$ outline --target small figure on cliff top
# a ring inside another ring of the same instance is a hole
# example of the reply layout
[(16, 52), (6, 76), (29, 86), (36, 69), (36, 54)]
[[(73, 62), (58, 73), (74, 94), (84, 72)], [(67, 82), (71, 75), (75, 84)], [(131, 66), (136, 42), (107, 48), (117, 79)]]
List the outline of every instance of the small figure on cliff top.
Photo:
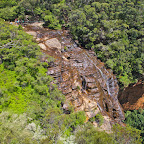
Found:
[(17, 23), (17, 19), (15, 19), (15, 25)]

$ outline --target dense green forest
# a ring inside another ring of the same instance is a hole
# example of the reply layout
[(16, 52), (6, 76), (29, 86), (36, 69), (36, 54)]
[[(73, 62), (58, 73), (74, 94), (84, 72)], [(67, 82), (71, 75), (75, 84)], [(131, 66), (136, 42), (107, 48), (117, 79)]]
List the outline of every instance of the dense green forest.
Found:
[(144, 110), (142, 109), (138, 109), (140, 110), (126, 111), (125, 116), (126, 120), (125, 118), (125, 123), (140, 130), (141, 130), (141, 135), (143, 139), (143, 144), (144, 142)]
[[(95, 51), (98, 58), (105, 62), (106, 66), (112, 69), (117, 76), (118, 79), (121, 86), (125, 86), (142, 78), (144, 71), (144, 52), (143, 54), (144, 46), (144, 0), (0, 0), (0, 28), (0, 143), (6, 144), (9, 143), (13, 144), (22, 143), (34, 144), (39, 143), (45, 144), (50, 143), (56, 143), (60, 144), (64, 143), (93, 144), (126, 144), (124, 143), (139, 144), (141, 143), (140, 133), (142, 137), (144, 132), (143, 110), (133, 111), (134, 112), (127, 111), (125, 123), (131, 125), (126, 127), (122, 127), (118, 125), (113, 126), (113, 134), (108, 134), (95, 129), (91, 123), (96, 120), (96, 116), (92, 121), (85, 123), (86, 119), (84, 112), (74, 112), (71, 107), (67, 115), (62, 108), (65, 99), (64, 95), (58, 90), (56, 85), (52, 84), (53, 78), (45, 74), (49, 65), (41, 61), (42, 54), (39, 47), (35, 42), (32, 37), (26, 34), (21, 28), (10, 25), (4, 21), (13, 21), (16, 19), (33, 22), (34, 21), (45, 21), (44, 25), (52, 29), (69, 29), (74, 39), (77, 40), (79, 45), (87, 49), (91, 49)], [(51, 61), (51, 57), (48, 55), (48, 61)]]
[(45, 26), (54, 29), (60, 29), (63, 27), (68, 28), (73, 36), (74, 39), (78, 40), (79, 44), (85, 48), (94, 50), (96, 53), (98, 58), (105, 62), (106, 66), (112, 69), (117, 76), (120, 85), (125, 86), (142, 78), (144, 71), (144, 67), (143, 63), (144, 59), (143, 49), (144, 45), (144, 6), (144, 0), (75, 0), (30, 0), (0, 0), (0, 17), (6, 20), (13, 21), (16, 17), (20, 20), (26, 20), (32, 21), (37, 20), (41, 20), (45, 21)]

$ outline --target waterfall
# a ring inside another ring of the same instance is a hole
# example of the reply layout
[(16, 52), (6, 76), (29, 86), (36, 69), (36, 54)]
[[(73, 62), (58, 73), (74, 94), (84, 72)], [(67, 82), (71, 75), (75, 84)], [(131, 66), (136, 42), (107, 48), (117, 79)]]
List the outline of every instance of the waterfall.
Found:
[(92, 64), (93, 62), (93, 66), (94, 65), (96, 69), (99, 69), (98, 70), (103, 78), (106, 82), (107, 90), (109, 95), (112, 96), (112, 94), (111, 94), (109, 85), (107, 77), (104, 75), (100, 68), (97, 67), (95, 63), (89, 58), (91, 56), (86, 52), (87, 55), (86, 55), (88, 59), (88, 61), (89, 59)]
[[(113, 111), (115, 110), (120, 114), (116, 117), (123, 120), (123, 114), (119, 103), (117, 98), (118, 90), (118, 86), (112, 73), (108, 71), (103, 67), (102, 66), (103, 69), (97, 65), (97, 59), (87, 51), (77, 46), (77, 45), (71, 38), (68, 33), (68, 31), (62, 31), (56, 30), (58, 31), (43, 29), (39, 29), (39, 33), (41, 33), (43, 37), (39, 42), (43, 42), (45, 45), (45, 42), (49, 39), (53, 38), (57, 38), (61, 44), (61, 52), (59, 53), (54, 49), (50, 48), (43, 52), (56, 58), (55, 65), (49, 69), (54, 71), (55, 72), (49, 74), (54, 77), (57, 81), (58, 86), (62, 92), (66, 97), (66, 100), (71, 101), (74, 105), (75, 108), (79, 107), (78, 111), (79, 110), (85, 110), (85, 107), (87, 107), (91, 104), (93, 107), (93, 102), (96, 103), (95, 106), (98, 107), (101, 112), (108, 112), (112, 118), (113, 116)], [(63, 81), (64, 75), (63, 77), (62, 73), (67, 71), (69, 74), (66, 81)], [(78, 94), (77, 93), (77, 86), (83, 87), (82, 88), (82, 92)], [(104, 105), (108, 105), (109, 110), (107, 111)], [(105, 89), (106, 91), (107, 94), (105, 94)], [(72, 94), (75, 98), (73, 99)], [(75, 76), (77, 77), (73, 77), (73, 75)]]
[(97, 105), (102, 113), (103, 110), (98, 102), (97, 101)]

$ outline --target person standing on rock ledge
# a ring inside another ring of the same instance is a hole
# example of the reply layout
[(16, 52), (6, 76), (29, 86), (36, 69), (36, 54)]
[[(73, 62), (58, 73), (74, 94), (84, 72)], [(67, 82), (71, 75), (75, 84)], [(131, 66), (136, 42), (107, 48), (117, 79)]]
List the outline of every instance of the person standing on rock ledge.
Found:
[(17, 23), (17, 19), (15, 19), (15, 25)]

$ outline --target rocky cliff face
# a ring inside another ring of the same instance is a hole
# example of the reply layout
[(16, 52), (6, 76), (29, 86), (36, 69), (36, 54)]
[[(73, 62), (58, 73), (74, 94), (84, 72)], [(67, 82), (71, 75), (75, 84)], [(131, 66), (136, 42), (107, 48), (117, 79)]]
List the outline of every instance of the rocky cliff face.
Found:
[(144, 109), (144, 83), (142, 80), (136, 83), (137, 84), (130, 85), (123, 90), (123, 92), (120, 92), (119, 97), (120, 102), (122, 105), (125, 111), (126, 110), (133, 110), (141, 108)]
[(94, 116), (100, 112), (104, 115), (108, 117), (110, 122), (114, 122), (115, 121), (120, 122), (124, 119), (124, 115), (120, 105), (117, 97), (119, 89), (116, 78), (113, 74), (111, 70), (107, 70), (102, 62), (97, 59), (95, 55), (92, 51), (87, 51), (77, 46), (77, 44), (72, 41), (71, 36), (67, 33), (69, 32), (64, 30), (62, 31), (59, 30), (55, 31), (41, 28), (37, 27), (26, 27), (25, 30), (30, 34), (34, 35), (39, 44), (42, 49), (44, 54), (42, 60), (47, 62), (46, 58), (46, 54), (55, 57), (55, 62), (49, 62), (49, 66), (47, 74), (52, 76), (55, 78), (55, 82), (66, 98), (66, 101), (62, 108), (66, 109), (71, 105), (73, 105), (76, 111), (84, 110), (86, 113), (88, 119)]

